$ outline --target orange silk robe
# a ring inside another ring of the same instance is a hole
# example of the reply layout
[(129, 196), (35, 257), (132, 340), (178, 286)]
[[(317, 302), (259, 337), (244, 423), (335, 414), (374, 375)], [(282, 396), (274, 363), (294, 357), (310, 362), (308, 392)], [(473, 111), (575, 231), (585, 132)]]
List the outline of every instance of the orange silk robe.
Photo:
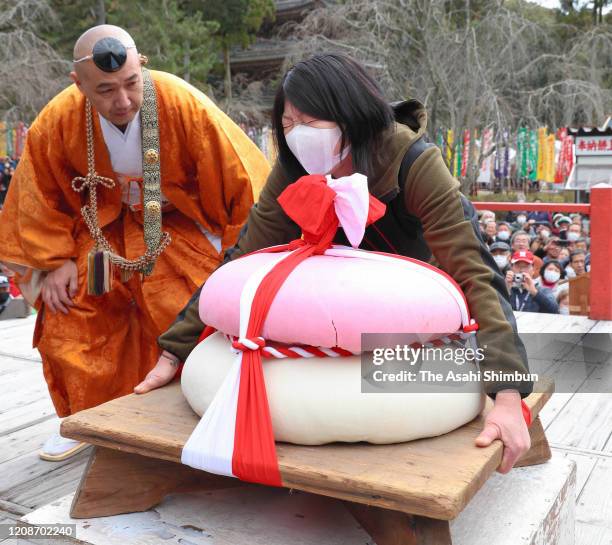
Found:
[[(40, 309), (33, 341), (41, 353), (44, 373), (58, 415), (62, 417), (131, 392), (153, 366), (159, 354), (156, 338), (168, 327), (196, 289), (219, 264), (224, 250), (233, 245), (270, 168), (264, 156), (246, 135), (204, 95), (178, 77), (151, 70), (157, 93), (160, 142), (161, 185), (163, 193), (176, 209), (163, 213), (163, 230), (169, 232), (173, 241), (156, 262), (153, 274), (142, 281), (135, 277), (123, 284), (115, 278), (111, 292), (98, 297), (87, 295), (87, 255), (94, 245), (80, 212), (86, 195), (76, 193), (70, 185), (73, 178), (87, 173), (85, 98), (74, 85), (61, 92), (43, 109), (28, 132), (25, 150), (12, 181), (0, 220), (0, 259), (20, 274), (20, 285)], [(135, 212), (121, 202), (121, 188), (117, 182), (113, 188), (98, 187), (98, 222), (116, 252), (132, 259), (145, 253), (141, 212)], [(44, 272), (56, 269), (69, 259), (76, 260), (78, 271), (78, 291), (68, 315), (48, 311), (38, 295)], [(116, 180), (97, 114), (93, 111), (96, 172)], [(219, 254), (195, 223), (222, 239), (223, 251)]]

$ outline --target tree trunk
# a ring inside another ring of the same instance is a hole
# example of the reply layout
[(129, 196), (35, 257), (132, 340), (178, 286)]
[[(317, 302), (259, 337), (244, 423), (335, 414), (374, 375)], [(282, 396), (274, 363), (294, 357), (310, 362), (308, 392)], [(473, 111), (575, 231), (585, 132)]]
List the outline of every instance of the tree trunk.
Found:
[(97, 0), (95, 8), (96, 25), (106, 24), (106, 20), (105, 1), (103, 0)]
[(227, 107), (228, 108), (232, 98), (231, 77), (230, 52), (229, 47), (227, 44), (223, 46), (224, 61), (225, 73), (225, 80), (224, 84)]
[(190, 82), (190, 43), (188, 39), (186, 39), (183, 44), (184, 53), (183, 62), (183, 78), (186, 82)]

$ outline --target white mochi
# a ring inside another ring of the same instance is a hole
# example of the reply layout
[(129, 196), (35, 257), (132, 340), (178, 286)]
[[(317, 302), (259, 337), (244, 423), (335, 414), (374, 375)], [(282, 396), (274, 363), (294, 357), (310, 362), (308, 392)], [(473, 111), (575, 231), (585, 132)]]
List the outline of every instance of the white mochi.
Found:
[[(317, 445), (336, 441), (349, 442), (363, 441), (379, 444), (402, 442), (445, 434), (467, 423), (477, 416), (484, 408), (485, 396), (481, 391), (460, 391), (456, 384), (443, 393), (437, 385), (434, 392), (404, 393), (361, 393), (361, 364), (359, 356), (338, 358), (262, 359), (275, 440), (307, 445)], [(196, 346), (186, 361), (182, 374), (181, 383), (183, 394), (194, 411), (201, 416), (208, 407), (237, 356), (230, 349), (230, 342), (218, 331)], [(466, 363), (458, 370), (464, 373), (471, 370), (478, 371), (475, 365)], [(427, 369), (426, 361), (421, 369)]]

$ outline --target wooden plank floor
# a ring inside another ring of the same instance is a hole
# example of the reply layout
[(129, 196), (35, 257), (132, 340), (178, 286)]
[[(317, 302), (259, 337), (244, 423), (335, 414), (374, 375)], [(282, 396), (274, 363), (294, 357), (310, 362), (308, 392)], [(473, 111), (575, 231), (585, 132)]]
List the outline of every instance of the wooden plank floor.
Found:
[[(19, 519), (25, 513), (56, 500), (75, 490), (88, 456), (88, 449), (64, 463), (43, 462), (36, 453), (44, 440), (59, 427), (43, 378), (39, 354), (30, 346), (35, 319), (31, 318), (0, 322), (0, 524)], [(542, 356), (537, 365), (554, 369), (554, 375), (567, 386), (565, 393), (555, 393), (540, 415), (553, 450), (575, 461), (577, 465), (576, 545), (610, 545), (612, 541), (612, 414), (612, 394), (589, 393), (599, 387), (599, 391), (606, 391), (600, 385), (612, 383), (612, 360), (588, 361), (591, 357), (570, 348)], [(547, 333), (612, 333), (612, 322), (597, 322), (581, 317), (516, 313), (520, 332)], [(75, 543), (70, 540), (53, 540), (58, 544)], [(12, 545), (16, 540), (4, 540), (1, 545)], [(576, 368), (584, 369), (582, 374), (575, 372)], [(20, 539), (18, 543), (30, 543)]]

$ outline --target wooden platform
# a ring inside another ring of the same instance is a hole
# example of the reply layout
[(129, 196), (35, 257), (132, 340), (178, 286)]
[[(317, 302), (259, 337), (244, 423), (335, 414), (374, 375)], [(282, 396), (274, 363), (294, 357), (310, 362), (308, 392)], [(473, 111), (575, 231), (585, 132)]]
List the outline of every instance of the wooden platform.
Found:
[[(298, 491), (251, 485), (235, 488), (171, 495), (156, 507), (145, 512), (90, 519), (73, 519), (69, 516), (72, 494), (25, 516), (28, 524), (75, 523), (78, 540), (91, 545), (150, 545), (162, 543), (166, 545), (290, 545), (374, 545), (368, 535), (353, 519), (340, 500)], [(557, 453), (550, 461), (544, 464), (515, 469), (508, 475), (494, 474), (479, 491), (459, 517), (450, 523), (450, 533), (454, 545), (574, 545), (576, 464)]]
[[(277, 452), (283, 486), (345, 500), (443, 520), (453, 519), (461, 512), (475, 493), (500, 464), (503, 447), (499, 441), (487, 448), (476, 447), (474, 441), (483, 428), (484, 415), (455, 431), (438, 437), (391, 445), (351, 444), (339, 443), (312, 447), (277, 443)], [(78, 413), (64, 420), (61, 435), (110, 449), (180, 464), (182, 448), (199, 420), (182, 395), (177, 382), (142, 396), (130, 395)], [(542, 393), (531, 394), (526, 400), (535, 419), (531, 429), (534, 434), (541, 432), (541, 423), (536, 417), (553, 392), (550, 382)], [(79, 497), (77, 492), (75, 514), (92, 517), (92, 499)], [(102, 456), (112, 466), (123, 466), (114, 453), (101, 451), (97, 456)], [(192, 480), (203, 472), (179, 466), (175, 468), (169, 467), (168, 471), (181, 471), (191, 474), (184, 480)], [(123, 478), (122, 482), (133, 491), (136, 484)], [(109, 505), (107, 514), (113, 514), (113, 506)], [(486, 412), (494, 405), (489, 401)], [(542, 452), (543, 460), (547, 457), (547, 452)], [(119, 496), (116, 492), (113, 497), (116, 502)], [(151, 463), (146, 470), (150, 474)]]
[[(43, 462), (37, 458), (37, 449), (57, 425), (42, 376), (38, 354), (29, 346), (34, 322), (29, 319), (0, 324), (0, 448), (0, 522), (14, 520), (75, 490), (86, 463), (87, 451), (69, 462), (59, 463)], [(562, 369), (577, 365), (585, 366), (585, 379), (574, 383), (571, 393), (555, 393), (540, 414), (554, 453), (577, 463), (576, 543), (580, 545), (609, 545), (612, 539), (612, 508), (609, 492), (612, 487), (612, 395), (586, 393), (589, 380), (594, 381), (603, 370), (612, 368), (612, 362), (591, 366), (570, 353), (550, 355), (549, 363)], [(524, 332), (562, 332), (574, 333), (599, 332), (612, 333), (612, 322), (596, 322), (580, 317), (517, 313), (519, 329)]]

